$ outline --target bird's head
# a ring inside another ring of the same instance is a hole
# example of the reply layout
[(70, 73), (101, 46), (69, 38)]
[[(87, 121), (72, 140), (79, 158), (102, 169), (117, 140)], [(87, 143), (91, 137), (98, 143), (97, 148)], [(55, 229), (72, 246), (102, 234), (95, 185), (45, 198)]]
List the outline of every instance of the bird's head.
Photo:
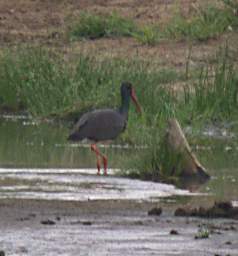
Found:
[(130, 96), (132, 100), (135, 105), (138, 112), (140, 113), (142, 112), (141, 109), (140, 105), (137, 99), (135, 92), (135, 90), (130, 82), (122, 82), (121, 87), (121, 95), (124, 96)]

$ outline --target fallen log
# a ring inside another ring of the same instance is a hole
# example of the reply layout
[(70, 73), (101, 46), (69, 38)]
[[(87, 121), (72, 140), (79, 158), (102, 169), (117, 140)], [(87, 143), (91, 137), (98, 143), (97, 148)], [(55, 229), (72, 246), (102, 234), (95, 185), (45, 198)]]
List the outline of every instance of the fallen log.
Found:
[[(165, 144), (167, 147), (167, 153), (171, 154), (176, 159), (177, 157), (176, 165), (173, 169), (177, 176), (187, 178), (197, 178), (202, 180), (206, 180), (210, 178), (205, 169), (202, 165), (198, 160), (192, 151), (184, 134), (177, 120), (174, 118), (168, 120), (168, 125), (165, 136)], [(177, 172), (176, 168), (179, 168), (179, 172)], [(175, 175), (172, 172), (171, 175)]]

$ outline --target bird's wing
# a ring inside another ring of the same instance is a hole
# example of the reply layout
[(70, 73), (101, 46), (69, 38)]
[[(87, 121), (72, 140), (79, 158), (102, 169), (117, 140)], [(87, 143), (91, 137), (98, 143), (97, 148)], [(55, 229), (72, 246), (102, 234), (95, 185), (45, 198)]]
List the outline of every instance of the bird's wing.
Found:
[(91, 114), (91, 112), (90, 112), (83, 114), (80, 118), (76, 123), (71, 132), (71, 134), (75, 133), (76, 132), (84, 126), (86, 125)]
[(118, 111), (111, 109), (105, 109), (101, 110), (92, 112), (92, 114), (88, 120), (88, 134), (95, 136), (96, 133), (96, 137), (101, 139), (104, 138), (108, 137), (109, 138), (113, 138), (119, 134), (124, 128), (125, 124), (124, 118), (120, 115)]

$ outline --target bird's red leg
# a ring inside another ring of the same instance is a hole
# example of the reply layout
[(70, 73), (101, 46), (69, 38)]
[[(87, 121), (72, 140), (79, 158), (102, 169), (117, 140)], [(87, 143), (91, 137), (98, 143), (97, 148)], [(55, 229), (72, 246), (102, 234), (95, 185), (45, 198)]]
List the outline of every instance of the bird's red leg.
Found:
[(97, 167), (98, 171), (97, 174), (100, 175), (100, 158), (99, 160), (100, 152), (98, 150), (96, 146), (96, 144), (92, 144), (91, 146), (91, 150), (95, 152), (96, 153), (97, 163)]
[(107, 162), (108, 164), (107, 157), (104, 155), (102, 155), (104, 167), (104, 175), (107, 175)]
[(98, 170), (98, 174), (100, 174), (100, 162), (98, 158), (98, 156), (101, 156), (103, 160), (104, 168), (104, 175), (107, 175), (107, 166), (108, 160), (107, 162), (107, 157), (100, 152), (96, 146), (96, 144), (92, 144), (91, 147), (92, 150), (96, 153), (97, 157), (97, 167), (99, 164)]

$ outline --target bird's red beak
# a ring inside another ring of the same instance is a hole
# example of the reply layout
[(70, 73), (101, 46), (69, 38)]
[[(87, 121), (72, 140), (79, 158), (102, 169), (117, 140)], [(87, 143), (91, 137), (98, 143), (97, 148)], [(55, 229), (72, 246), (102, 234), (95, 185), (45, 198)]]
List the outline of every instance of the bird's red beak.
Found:
[(141, 113), (142, 113), (141, 108), (138, 102), (135, 92), (134, 88), (132, 88), (131, 92), (131, 96), (132, 100), (135, 105), (138, 112)]

